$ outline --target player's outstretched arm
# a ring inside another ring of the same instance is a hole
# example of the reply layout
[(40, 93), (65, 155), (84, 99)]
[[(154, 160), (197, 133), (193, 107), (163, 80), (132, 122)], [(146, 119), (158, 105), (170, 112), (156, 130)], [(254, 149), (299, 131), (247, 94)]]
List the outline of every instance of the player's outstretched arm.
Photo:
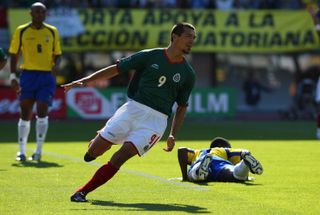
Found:
[(182, 181), (188, 181), (188, 176), (187, 171), (188, 161), (187, 152), (188, 154), (187, 148), (181, 147), (178, 150), (178, 159), (181, 171), (182, 177)]
[(114, 65), (109, 66), (99, 70), (94, 73), (90, 75), (75, 81), (73, 81), (73, 82), (61, 85), (65, 90), (66, 92), (72, 88), (72, 87), (79, 86), (84, 86), (86, 83), (94, 81), (100, 79), (109, 79), (119, 74), (118, 73), (117, 65), (114, 64)]

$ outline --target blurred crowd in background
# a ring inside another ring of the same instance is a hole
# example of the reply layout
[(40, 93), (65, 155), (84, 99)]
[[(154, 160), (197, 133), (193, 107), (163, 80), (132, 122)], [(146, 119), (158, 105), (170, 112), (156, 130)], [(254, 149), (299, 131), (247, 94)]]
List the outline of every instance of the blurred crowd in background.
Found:
[[(201, 68), (202, 60), (214, 67), (210, 73), (202, 73), (201, 69), (197, 69), (198, 75), (197, 87), (233, 87), (238, 89), (237, 98), (238, 110), (250, 112), (260, 110), (279, 111), (283, 118), (299, 118), (298, 114), (299, 108), (305, 104), (300, 98), (304, 88), (304, 84), (308, 85), (310, 93), (314, 94), (316, 82), (320, 73), (320, 49), (313, 52), (261, 54), (225, 54), (221, 53), (191, 54), (189, 57), (193, 63), (198, 63)], [(319, 33), (320, 31), (320, 14), (319, 9), (320, 1), (316, 0), (79, 0), (44, 0), (42, 1), (49, 9), (60, 8), (91, 8), (95, 9), (110, 8), (154, 8), (159, 9), (163, 8), (180, 9), (205, 9), (228, 10), (240, 9), (251, 10), (307, 10), (310, 14)], [(121, 57), (130, 55), (132, 51), (124, 51), (92, 52), (92, 51), (77, 53), (63, 52), (60, 74), (57, 78), (58, 84), (69, 82), (89, 74), (104, 66), (111, 64)], [(35, 0), (0, 0), (0, 47), (7, 51), (9, 44), (9, 39), (7, 15), (8, 8), (29, 8)], [(103, 81), (94, 83), (95, 87), (104, 88), (108, 86), (126, 86), (131, 77), (125, 76), (120, 76), (110, 81)], [(255, 82), (254, 86), (260, 86), (259, 99), (253, 104), (247, 101), (250, 87), (248, 80), (248, 76)], [(0, 77), (0, 87), (8, 86), (7, 78), (9, 73), (9, 62)], [(316, 109), (312, 109), (310, 115), (312, 118)]]
[[(223, 10), (234, 9), (291, 9), (316, 8), (317, 0), (88, 0), (84, 1), (66, 0), (45, 0), (41, 2), (43, 2), (48, 8), (59, 7), (94, 8), (112, 7), (125, 8), (202, 8), (206, 8)], [(29, 0), (2, 0), (0, 4), (4, 7), (28, 7), (35, 1)]]

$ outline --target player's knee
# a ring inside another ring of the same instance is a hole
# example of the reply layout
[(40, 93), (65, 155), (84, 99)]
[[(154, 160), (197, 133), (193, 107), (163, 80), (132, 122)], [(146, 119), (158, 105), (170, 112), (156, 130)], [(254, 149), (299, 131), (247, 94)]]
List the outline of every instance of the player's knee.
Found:
[(97, 158), (91, 155), (87, 152), (86, 152), (84, 156), (84, 160), (85, 162), (89, 162), (94, 160)]

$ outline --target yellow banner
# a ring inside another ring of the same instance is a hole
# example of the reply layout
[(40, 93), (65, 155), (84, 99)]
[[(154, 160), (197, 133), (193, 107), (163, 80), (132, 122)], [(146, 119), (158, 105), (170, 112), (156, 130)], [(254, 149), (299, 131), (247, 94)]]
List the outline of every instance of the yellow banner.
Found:
[[(93, 51), (126, 50), (138, 50), (147, 48), (164, 47), (168, 45), (170, 38), (170, 31), (173, 24), (183, 21), (192, 23), (197, 29), (197, 38), (193, 48), (193, 52), (224, 52), (261, 53), (301, 51), (310, 50), (319, 48), (319, 38), (315, 29), (312, 19), (307, 11), (252, 10), (238, 11), (196, 10), (180, 10), (176, 9), (156, 10), (150, 10), (134, 9), (130, 10), (118, 9), (103, 9), (99, 10), (89, 9), (78, 9), (77, 14), (81, 21), (83, 26), (82, 32), (75, 37), (62, 37), (62, 48), (64, 52), (68, 51), (72, 52)], [(9, 9), (9, 20), (10, 32), (12, 33), (17, 26), (31, 20), (27, 10)], [(51, 14), (59, 17), (59, 13), (53, 13), (49, 11), (49, 18)]]

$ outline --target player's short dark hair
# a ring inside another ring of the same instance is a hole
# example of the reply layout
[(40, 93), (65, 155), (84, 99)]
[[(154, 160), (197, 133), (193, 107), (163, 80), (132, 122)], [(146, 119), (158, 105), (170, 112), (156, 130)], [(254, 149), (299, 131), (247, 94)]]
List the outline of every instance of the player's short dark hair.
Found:
[(230, 142), (226, 139), (222, 137), (217, 137), (215, 138), (211, 141), (210, 148), (220, 147), (227, 148), (231, 148), (231, 146)]
[(175, 34), (179, 36), (181, 36), (182, 32), (183, 34), (185, 30), (185, 28), (189, 28), (195, 31), (195, 27), (191, 24), (186, 22), (180, 22), (182, 23), (178, 23), (174, 25), (171, 31), (171, 42), (172, 40), (172, 35)]

